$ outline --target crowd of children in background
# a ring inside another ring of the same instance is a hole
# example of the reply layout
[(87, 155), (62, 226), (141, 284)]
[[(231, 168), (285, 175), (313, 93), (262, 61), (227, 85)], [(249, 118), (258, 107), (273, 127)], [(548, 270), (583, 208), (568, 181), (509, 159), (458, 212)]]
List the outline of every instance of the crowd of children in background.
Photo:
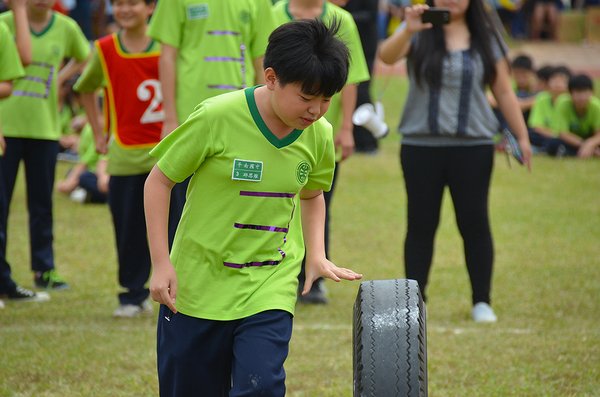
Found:
[[(40, 299), (40, 295), (16, 285), (10, 276), (10, 267), (5, 259), (8, 209), (20, 160), (25, 162), (31, 223), (32, 269), (35, 273), (35, 287), (57, 289), (68, 288), (68, 284), (54, 270), (52, 246), (52, 188), (82, 203), (110, 203), (109, 185), (112, 177), (113, 189), (118, 189), (115, 176), (147, 175), (155, 160), (147, 156), (148, 151), (159, 139), (126, 142), (109, 126), (104, 129), (105, 117), (84, 106), (80, 94), (73, 89), (82, 72), (90, 53), (88, 39), (109, 35), (119, 30), (109, 8), (120, 0), (90, 2), (101, 8), (101, 22), (82, 30), (73, 19), (50, 9), (61, 4), (52, 0), (39, 0), (40, 7), (29, 6), (29, 22), (34, 62), (23, 71), (15, 66), (16, 73), (0, 74), (2, 80), (15, 80), (12, 97), (2, 102), (2, 122), (9, 149), (1, 153), (0, 176), (4, 188), (1, 194), (3, 213), (0, 218), (0, 296), (15, 300)], [(600, 157), (600, 100), (594, 96), (593, 82), (587, 75), (573, 75), (566, 66), (545, 66), (535, 69), (533, 60), (525, 55), (519, 55), (512, 60), (513, 79), (534, 152), (555, 156)], [(169, 30), (163, 27), (160, 33), (158, 24), (150, 34), (156, 41), (149, 39), (144, 48), (125, 49), (122, 33), (114, 36), (121, 49), (112, 55), (127, 58), (127, 52), (139, 54), (158, 53), (162, 49), (176, 57), (186, 50), (177, 48)], [(232, 86), (217, 85), (218, 90), (201, 98), (186, 99), (186, 110), (179, 106), (155, 111), (173, 115), (173, 123), (164, 123), (163, 137), (184, 121), (197, 103), (214, 94), (229, 91)], [(0, 31), (7, 24), (18, 45), (23, 42), (21, 21), (26, 0), (6, 1), (13, 11), (0, 14)], [(88, 86), (78, 90), (91, 95), (97, 88), (106, 87), (110, 72), (106, 70), (105, 59), (97, 59), (97, 51), (93, 61), (96, 78), (89, 80), (90, 65), (84, 74)], [(146, 149), (145, 166), (127, 164), (135, 169), (125, 171), (117, 170), (118, 150), (125, 148), (132, 154), (141, 147)], [(352, 129), (346, 123), (354, 108), (356, 93), (352, 93), (352, 106), (346, 107), (340, 102), (335, 107), (334, 132)], [(247, 59), (245, 76), (250, 80), (234, 84), (238, 89), (261, 82), (253, 70), (261, 65), (261, 55)], [(112, 162), (98, 146), (99, 135), (103, 129), (113, 131), (111, 141), (120, 140), (112, 155)], [(350, 86), (369, 79), (364, 58), (356, 56), (351, 74), (357, 74)], [(287, 1), (280, 1), (274, 8), (282, 18), (269, 24), (269, 31), (277, 25), (295, 17)], [(54, 172), (57, 159), (72, 161), (73, 165), (66, 176), (54, 186)], [(22, 110), (39, 106), (29, 102), (48, 97), (47, 108), (33, 114)], [(267, 32), (262, 32), (262, 43), (247, 49), (248, 53), (265, 51)], [(340, 155), (347, 158), (353, 147), (339, 139)], [(352, 55), (362, 53), (355, 25), (351, 26), (354, 44), (358, 44)], [(113, 95), (109, 88), (93, 103), (103, 106), (107, 103), (103, 95)], [(19, 50), (23, 66), (27, 66), (32, 55)], [(128, 235), (126, 226), (115, 224), (116, 234)], [(394, 1), (389, 4), (395, 11), (404, 2)], [(325, 303), (327, 299), (320, 293), (314, 302)], [(139, 1), (154, 11), (153, 1)], [(0, 129), (0, 149), (5, 149), (6, 145)], [(322, 11), (326, 16), (333, 6), (327, 3)], [(177, 95), (184, 95), (185, 83), (177, 89)], [(133, 304), (148, 310), (137, 297)], [(146, 282), (149, 269), (144, 269), (142, 284)], [(2, 63), (0, 73), (8, 72), (10, 68)], [(27, 79), (19, 79), (24, 73), (37, 75)], [(502, 128), (509, 128), (498, 112)], [(119, 218), (113, 203), (113, 221)], [(67, 2), (76, 9), (82, 2)], [(168, 107), (176, 104), (176, 98), (171, 97)], [(152, 79), (158, 82), (159, 76), (156, 69)], [(126, 251), (117, 240), (118, 251)], [(494, 99), (489, 97), (490, 106), (495, 107)], [(202, 18), (202, 8), (198, 10), (197, 18)], [(137, 316), (140, 310), (126, 312)], [(171, 95), (176, 91), (170, 83)], [(31, 142), (42, 146), (32, 148)], [(147, 290), (139, 296), (147, 297)], [(334, 6), (336, 14), (341, 8)], [(87, 119), (91, 113), (95, 120)], [(27, 135), (36, 130), (36, 135)]]
[[(594, 85), (592, 80), (587, 74), (573, 74), (569, 68), (563, 65), (555, 66), (543, 66), (536, 70), (532, 59), (526, 55), (517, 55), (512, 62), (512, 73), (515, 89), (523, 115), (528, 127), (529, 138), (534, 152), (560, 157), (567, 156), (576, 156), (581, 158), (600, 157), (600, 100), (594, 96)], [(496, 111), (501, 123), (501, 129), (508, 128), (501, 116)], [(488, 97), (491, 106), (496, 107), (493, 98)]]

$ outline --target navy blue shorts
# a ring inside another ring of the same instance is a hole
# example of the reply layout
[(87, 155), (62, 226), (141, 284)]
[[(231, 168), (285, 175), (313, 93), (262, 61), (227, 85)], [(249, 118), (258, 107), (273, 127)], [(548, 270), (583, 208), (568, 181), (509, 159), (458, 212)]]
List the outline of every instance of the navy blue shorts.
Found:
[(230, 396), (274, 396), (281, 397), (285, 395), (285, 373), (283, 365), (288, 355), (293, 321), (291, 313), (279, 310), (267, 311), (242, 319), (230, 321), (217, 321), (195, 318), (180, 313), (174, 314), (162, 304), (159, 315), (157, 337), (157, 355), (160, 396), (164, 397), (205, 396), (209, 397)]

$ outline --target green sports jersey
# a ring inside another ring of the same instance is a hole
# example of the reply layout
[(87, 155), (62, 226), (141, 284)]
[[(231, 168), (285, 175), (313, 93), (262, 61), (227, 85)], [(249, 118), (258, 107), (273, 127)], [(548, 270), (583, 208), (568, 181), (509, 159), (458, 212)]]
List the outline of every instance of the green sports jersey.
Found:
[[(32, 64), (25, 68), (26, 76), (14, 81), (13, 95), (2, 103), (0, 115), (4, 135), (10, 137), (50, 140), (58, 140), (61, 135), (58, 104), (58, 93), (56, 81), (61, 64), (65, 58), (74, 58), (78, 61), (83, 61), (89, 56), (90, 46), (78, 25), (73, 19), (59, 13), (53, 13), (48, 25), (41, 33), (31, 32)], [(15, 29), (12, 12), (0, 13), (0, 20), (5, 22), (14, 35)]]
[[(362, 47), (358, 30), (351, 14), (345, 10), (329, 2), (325, 2), (323, 12), (320, 18), (327, 23), (334, 17), (340, 21), (340, 27), (339, 36), (346, 44), (350, 50), (351, 58), (347, 84), (357, 84), (361, 82), (369, 80), (370, 76)], [(338, 93), (332, 97), (329, 109), (324, 116), (331, 124), (335, 135), (341, 127), (343, 119), (343, 114), (341, 105), (340, 94)], [(273, 9), (278, 26), (291, 21), (294, 19), (288, 10), (289, 4), (289, 0), (281, 0), (273, 5)]]
[[(17, 48), (14, 42), (13, 37), (8, 27), (4, 22), (0, 21), (0, 81), (10, 81), (25, 75), (25, 72), (20, 59)], [(0, 146), (0, 156), (4, 155)]]
[(550, 93), (546, 91), (540, 93), (535, 97), (535, 101), (531, 109), (528, 121), (528, 126), (531, 128), (541, 127), (542, 128), (552, 128), (552, 122), (555, 115), (555, 104)]
[[(107, 173), (111, 175), (118, 176), (138, 175), (148, 173), (152, 168), (156, 162), (156, 157), (149, 155), (149, 148), (140, 149), (124, 148), (111, 139), (109, 143), (109, 150), (107, 156)], [(74, 86), (75, 91), (83, 93), (94, 93), (100, 88), (106, 87), (106, 81), (99, 54), (97, 50), (94, 50), (84, 71)], [(151, 45), (147, 48), (145, 52), (160, 52), (161, 48), (161, 44), (156, 41), (152, 41)], [(121, 45), (122, 52), (127, 52)]]
[(268, 128), (260, 116), (254, 98), (254, 87), (212, 98), (199, 105), (188, 120), (159, 143), (151, 153), (159, 158), (158, 166), (171, 180), (179, 182), (193, 174), (188, 190), (187, 199), (171, 253), (178, 279), (177, 308), (184, 314), (195, 317), (222, 321), (242, 318), (267, 310), (284, 310), (293, 314), (298, 283), (297, 277), (304, 252), (301, 226), (299, 193), (302, 188), (330, 190), (335, 165), (331, 125), (322, 118), (304, 130), (296, 130), (284, 139), (278, 139)]
[(591, 96), (585, 115), (581, 116), (577, 115), (570, 94), (564, 94), (557, 98), (556, 107), (556, 115), (553, 121), (553, 129), (559, 133), (564, 132), (570, 132), (584, 139), (589, 138), (600, 131), (600, 99)]
[(177, 68), (176, 106), (179, 123), (185, 121), (199, 103), (213, 96), (254, 85), (256, 76), (252, 60), (264, 56), (269, 36), (276, 26), (271, 10), (271, 0), (204, 0), (199, 2), (194, 0), (159, 1), (151, 21), (148, 35), (161, 42), (178, 49)]

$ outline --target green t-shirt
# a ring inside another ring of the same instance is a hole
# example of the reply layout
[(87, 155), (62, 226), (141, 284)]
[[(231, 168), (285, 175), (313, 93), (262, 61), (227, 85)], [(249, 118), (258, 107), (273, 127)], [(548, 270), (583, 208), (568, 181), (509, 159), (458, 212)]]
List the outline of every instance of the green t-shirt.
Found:
[(556, 116), (553, 121), (553, 128), (557, 133), (566, 132), (570, 132), (584, 139), (589, 138), (600, 131), (600, 99), (591, 96), (586, 112), (582, 117), (578, 116), (575, 110), (571, 96), (568, 94), (563, 94), (556, 100)]
[[(5, 23), (0, 21), (0, 81), (11, 81), (17, 78), (24, 76), (25, 72), (19, 56), (18, 51), (8, 27)], [(0, 146), (0, 156), (4, 155)]]
[[(109, 150), (107, 156), (107, 174), (118, 176), (138, 175), (150, 172), (156, 162), (156, 158), (149, 154), (150, 149), (136, 149), (126, 148), (119, 145), (111, 138), (109, 145)], [(94, 50), (86, 67), (82, 74), (74, 86), (75, 91), (83, 93), (93, 93), (100, 88), (106, 87), (106, 79), (98, 52)], [(160, 52), (161, 48), (161, 44), (152, 40), (152, 44), (147, 48), (145, 52)], [(122, 52), (127, 52), (121, 44)]]
[(555, 116), (555, 104), (552, 99), (552, 96), (550, 92), (545, 91), (536, 95), (534, 103), (531, 109), (528, 121), (528, 125), (530, 128), (534, 128), (538, 127), (550, 129), (552, 128), (552, 123)]
[(284, 310), (293, 314), (298, 283), (297, 278), (304, 253), (301, 225), (299, 192), (302, 188), (330, 190), (335, 163), (331, 125), (322, 118), (304, 130), (297, 130), (280, 140), (269, 130), (259, 114), (254, 97), (254, 87), (212, 98), (200, 104), (188, 120), (159, 143), (151, 153), (159, 158), (158, 166), (171, 180), (179, 182), (192, 175), (183, 214), (177, 230), (171, 256), (178, 278), (177, 306), (179, 311), (193, 317), (225, 321), (243, 318), (267, 310)]
[[(31, 32), (32, 64), (25, 68), (26, 78), (15, 80), (12, 96), (2, 103), (0, 115), (4, 135), (10, 137), (50, 140), (58, 140), (61, 135), (58, 104), (58, 92), (56, 84), (56, 80), (61, 64), (65, 58), (74, 58), (78, 61), (83, 61), (88, 57), (90, 50), (90, 45), (77, 24), (74, 20), (60, 13), (53, 13), (48, 26), (40, 33)], [(13, 15), (11, 11), (0, 14), (0, 20), (6, 23), (14, 35), (15, 29)]]
[(271, 2), (267, 0), (205, 0), (198, 2), (194, 0), (174, 0), (172, 1), (159, 1), (150, 23), (150, 27), (147, 34), (157, 40), (178, 49), (177, 67), (176, 106), (179, 123), (185, 121), (199, 103), (213, 96), (254, 85), (256, 75), (252, 60), (264, 56), (269, 36), (276, 26), (271, 10)]
[[(325, 2), (323, 12), (320, 18), (327, 23), (334, 17), (340, 21), (340, 25), (339, 36), (347, 45), (350, 51), (351, 59), (348, 77), (347, 84), (357, 84), (370, 79), (368, 68), (362, 47), (358, 30), (351, 14), (345, 10), (329, 2)], [(324, 116), (331, 124), (335, 135), (341, 127), (343, 120), (343, 114), (341, 103), (340, 94), (338, 93), (332, 97), (329, 109)], [(289, 0), (281, 0), (274, 4), (273, 9), (278, 26), (291, 21), (294, 19), (288, 10), (289, 4)]]

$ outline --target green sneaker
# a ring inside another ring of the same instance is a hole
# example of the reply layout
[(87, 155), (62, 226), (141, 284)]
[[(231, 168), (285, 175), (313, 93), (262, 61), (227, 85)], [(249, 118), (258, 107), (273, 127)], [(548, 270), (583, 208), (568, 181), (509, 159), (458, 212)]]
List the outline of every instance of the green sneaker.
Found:
[(36, 272), (35, 277), (34, 286), (41, 289), (61, 290), (70, 288), (63, 278), (58, 275), (54, 269), (44, 272)]

